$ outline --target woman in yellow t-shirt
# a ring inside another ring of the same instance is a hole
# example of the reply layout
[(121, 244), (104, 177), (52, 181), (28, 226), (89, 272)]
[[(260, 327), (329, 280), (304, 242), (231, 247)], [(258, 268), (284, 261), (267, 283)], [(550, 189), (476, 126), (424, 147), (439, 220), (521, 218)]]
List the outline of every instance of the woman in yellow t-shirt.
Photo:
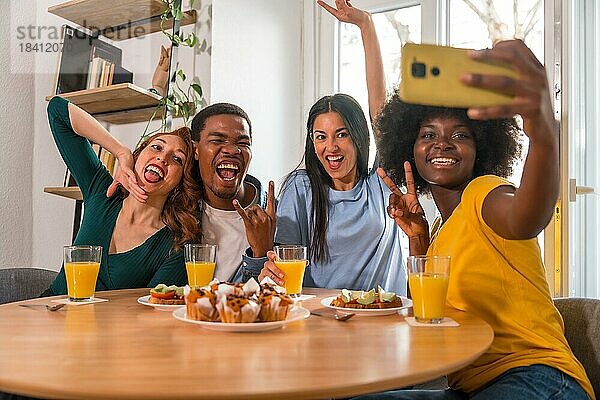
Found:
[[(593, 390), (582, 366), (573, 355), (564, 336), (563, 322), (551, 299), (536, 238), (551, 219), (559, 191), (558, 144), (548, 86), (544, 67), (521, 41), (499, 42), (493, 49), (472, 52), (471, 57), (477, 60), (506, 63), (518, 72), (518, 79), (464, 73), (461, 79), (467, 85), (514, 95), (511, 105), (483, 108), (457, 109), (405, 104), (395, 95), (384, 107), (376, 124), (382, 138), (379, 147), (382, 164), (387, 172), (378, 171), (392, 191), (388, 213), (410, 238), (410, 255), (450, 255), (452, 261), (447, 301), (449, 306), (472, 313), (485, 320), (494, 329), (495, 337), (489, 349), (473, 363), (448, 377), (450, 389), (443, 391), (398, 391), (371, 395), (377, 398), (512, 399), (594, 399)], [(518, 128), (513, 117), (517, 113), (522, 115), (524, 130), (529, 138), (529, 147), (520, 186), (515, 187), (503, 178), (511, 173), (513, 163), (519, 156)], [(417, 195), (431, 193), (441, 217), (430, 231)], [(407, 193), (403, 195), (393, 181), (406, 185)]]

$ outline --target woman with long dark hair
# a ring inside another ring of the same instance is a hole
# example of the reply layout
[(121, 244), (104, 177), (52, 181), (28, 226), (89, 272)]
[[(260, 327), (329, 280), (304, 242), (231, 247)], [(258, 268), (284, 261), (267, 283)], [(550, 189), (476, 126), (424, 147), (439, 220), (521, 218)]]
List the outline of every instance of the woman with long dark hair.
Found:
[[(402, 294), (406, 294), (406, 276), (400, 244), (401, 230), (385, 217), (390, 191), (368, 164), (369, 154), (369, 133), (367, 120), (359, 104), (350, 96), (343, 94), (322, 97), (312, 107), (308, 116), (303, 168), (298, 168), (287, 176), (281, 190), (277, 210), (275, 242), (285, 244), (303, 244), (309, 248), (310, 265), (305, 274), (304, 286), (368, 290), (379, 286)], [(341, 21), (355, 24), (360, 28), (365, 52), (367, 83), (370, 116), (373, 121), (386, 99), (384, 74), (378, 40), (370, 14), (353, 7), (345, 0), (337, 0), (336, 9), (319, 0), (320, 5)], [(284, 283), (283, 274), (272, 262), (274, 255), (271, 251), (259, 278), (269, 276), (280, 284)]]
[[(197, 240), (199, 233), (197, 218), (198, 187), (192, 176), (192, 171), (195, 165), (190, 130), (184, 127), (171, 132), (156, 134), (144, 141), (133, 153), (121, 144), (89, 114), (62, 98), (54, 97), (48, 105), (48, 118), (55, 141), (61, 155), (77, 182), (83, 196), (84, 214), (74, 245), (98, 245), (103, 247), (102, 259), (96, 286), (97, 291), (126, 288), (153, 287), (159, 283), (183, 285), (187, 280), (181, 245)], [(90, 145), (91, 140), (116, 156), (124, 178), (136, 183), (139, 194), (124, 197), (119, 195), (107, 197), (106, 192), (112, 182), (112, 177), (100, 161)], [(63, 267), (45, 295), (65, 294), (67, 289)]]

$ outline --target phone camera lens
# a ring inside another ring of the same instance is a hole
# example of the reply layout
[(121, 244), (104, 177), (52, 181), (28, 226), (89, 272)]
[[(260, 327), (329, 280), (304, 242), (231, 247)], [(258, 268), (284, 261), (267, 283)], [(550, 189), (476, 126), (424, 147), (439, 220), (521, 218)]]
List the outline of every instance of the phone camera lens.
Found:
[(424, 63), (414, 62), (411, 65), (411, 72), (413, 77), (420, 78), (424, 78), (426, 75), (426, 66)]
[(433, 67), (431, 70), (431, 74), (435, 76), (438, 76), (440, 73), (440, 71), (438, 67)]

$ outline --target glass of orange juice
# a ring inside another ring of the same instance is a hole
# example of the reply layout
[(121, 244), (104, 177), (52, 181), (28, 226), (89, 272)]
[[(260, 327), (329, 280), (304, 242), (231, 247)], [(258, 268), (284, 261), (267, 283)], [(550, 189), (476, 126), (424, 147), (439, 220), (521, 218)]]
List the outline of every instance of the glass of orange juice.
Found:
[(215, 270), (217, 245), (209, 244), (185, 244), (184, 249), (187, 274), (189, 287), (197, 288), (208, 285), (213, 278)]
[(450, 261), (450, 256), (410, 256), (407, 263), (409, 278), (409, 286), (412, 297), (415, 320), (422, 323), (439, 323), (443, 320), (449, 279)]
[(275, 266), (284, 272), (284, 277), (286, 293), (292, 297), (300, 297), (305, 269), (308, 264), (307, 255), (307, 247), (299, 245), (282, 245), (273, 247), (276, 254)]
[(93, 300), (95, 291), (96, 283), (100, 267), (102, 252), (102, 246), (74, 245), (76, 246), (64, 246), (64, 267), (66, 278), (68, 296), (70, 301), (88, 301)]

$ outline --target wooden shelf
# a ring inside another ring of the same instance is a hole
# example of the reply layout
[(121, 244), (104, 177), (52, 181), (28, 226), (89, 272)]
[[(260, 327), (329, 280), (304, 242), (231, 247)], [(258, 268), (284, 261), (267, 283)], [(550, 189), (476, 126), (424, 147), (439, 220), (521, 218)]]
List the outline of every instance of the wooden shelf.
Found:
[[(166, 7), (162, 0), (106, 0), (102, 1), (94, 0), (72, 0), (47, 8), (49, 12), (91, 30), (96, 29), (100, 30), (103, 35), (110, 39), (117, 40), (123, 40), (135, 37), (140, 37), (152, 33), (160, 31), (160, 16)], [(185, 11), (180, 25), (183, 26), (195, 23), (197, 16), (195, 10)], [(165, 23), (165, 28), (169, 28), (173, 25)]]
[[(93, 115), (99, 120), (111, 123), (118, 124), (148, 121), (156, 109), (161, 98), (159, 95), (153, 93), (129, 83), (123, 83), (92, 89), (60, 94), (59, 95)], [(156, 116), (159, 120), (162, 116), (162, 112), (159, 111)], [(47, 96), (45, 100), (49, 101), (53, 96)]]
[(48, 193), (75, 200), (83, 200), (81, 192), (79, 187), (44, 187), (43, 192)]

